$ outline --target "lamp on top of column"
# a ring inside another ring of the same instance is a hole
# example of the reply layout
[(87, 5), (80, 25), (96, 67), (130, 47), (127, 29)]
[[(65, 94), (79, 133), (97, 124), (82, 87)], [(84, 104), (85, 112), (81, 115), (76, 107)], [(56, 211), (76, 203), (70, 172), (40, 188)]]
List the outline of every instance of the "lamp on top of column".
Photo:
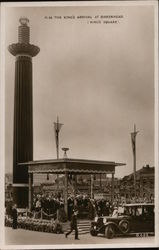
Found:
[(63, 147), (62, 149), (64, 152), (63, 158), (66, 159), (67, 159), (67, 151), (70, 149), (66, 147)]

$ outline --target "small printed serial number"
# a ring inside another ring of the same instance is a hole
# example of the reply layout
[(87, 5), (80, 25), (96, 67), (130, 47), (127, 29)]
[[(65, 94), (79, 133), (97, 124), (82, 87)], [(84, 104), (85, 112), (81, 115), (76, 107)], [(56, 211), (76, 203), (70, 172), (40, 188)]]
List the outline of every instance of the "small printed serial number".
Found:
[(148, 237), (149, 236), (148, 233), (138, 233), (137, 232), (136, 237)]

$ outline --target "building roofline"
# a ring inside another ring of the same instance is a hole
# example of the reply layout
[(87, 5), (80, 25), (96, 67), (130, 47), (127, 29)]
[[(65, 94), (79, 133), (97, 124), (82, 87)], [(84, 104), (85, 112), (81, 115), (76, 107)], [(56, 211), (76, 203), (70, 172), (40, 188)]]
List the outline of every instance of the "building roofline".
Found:
[(34, 165), (40, 164), (38, 165), (45, 164), (49, 164), (53, 163), (51, 164), (62, 163), (77, 163), (94, 164), (108, 165), (119, 166), (124, 166), (127, 164), (123, 163), (118, 163), (111, 161), (92, 160), (86, 159), (79, 159), (68, 158), (64, 159), (56, 159), (40, 160), (30, 161), (23, 163), (18, 163), (19, 166), (23, 166)]

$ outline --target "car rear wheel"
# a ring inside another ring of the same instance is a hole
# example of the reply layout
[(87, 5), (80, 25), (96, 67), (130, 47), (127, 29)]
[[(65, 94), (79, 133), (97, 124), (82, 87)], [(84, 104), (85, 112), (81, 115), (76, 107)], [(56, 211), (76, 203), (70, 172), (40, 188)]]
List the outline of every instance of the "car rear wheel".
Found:
[(112, 239), (114, 237), (115, 233), (115, 231), (113, 225), (108, 225), (105, 229), (105, 235), (108, 239)]
[(130, 225), (128, 221), (126, 220), (121, 220), (119, 224), (119, 226), (122, 232), (124, 233), (128, 233), (130, 229)]

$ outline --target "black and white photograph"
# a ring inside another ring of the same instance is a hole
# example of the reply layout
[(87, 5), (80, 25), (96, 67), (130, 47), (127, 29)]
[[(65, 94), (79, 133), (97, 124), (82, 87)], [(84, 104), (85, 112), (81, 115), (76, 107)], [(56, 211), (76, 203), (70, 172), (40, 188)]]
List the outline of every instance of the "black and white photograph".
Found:
[(2, 221), (1, 225), (2, 233), (1, 249), (101, 248), (152, 247), (158, 246), (159, 219), (158, 198), (159, 179), (158, 166), (158, 16), (158, 1), (70, 1), (42, 2), (19, 2), (1, 3), (1, 63), (1, 130), (2, 200), (1, 205)]

